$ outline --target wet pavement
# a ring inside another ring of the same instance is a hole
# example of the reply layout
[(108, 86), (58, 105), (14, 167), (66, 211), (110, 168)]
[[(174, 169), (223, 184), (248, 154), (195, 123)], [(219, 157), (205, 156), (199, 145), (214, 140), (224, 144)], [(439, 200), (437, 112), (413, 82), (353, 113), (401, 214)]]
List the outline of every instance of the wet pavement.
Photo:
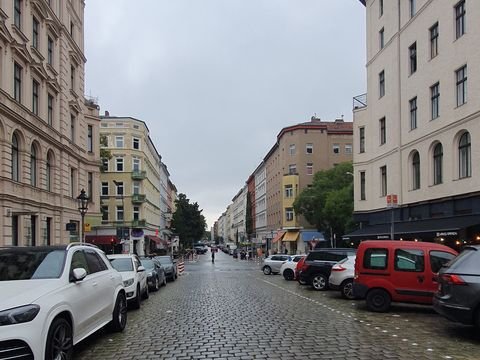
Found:
[(223, 253), (217, 253), (215, 264), (211, 263), (210, 252), (205, 255), (200, 255), (198, 261), (186, 264), (185, 273), (174, 282), (170, 282), (143, 302), (140, 309), (128, 311), (128, 325), (123, 333), (110, 333), (103, 329), (75, 347), (74, 359), (255, 359), (436, 359), (480, 359), (480, 332), (473, 328), (449, 322), (438, 315), (428, 306), (404, 305), (394, 305), (388, 314), (369, 313), (362, 301), (343, 300), (335, 291), (317, 292), (294, 281), (287, 282), (279, 275), (263, 275), (258, 262), (234, 259)]

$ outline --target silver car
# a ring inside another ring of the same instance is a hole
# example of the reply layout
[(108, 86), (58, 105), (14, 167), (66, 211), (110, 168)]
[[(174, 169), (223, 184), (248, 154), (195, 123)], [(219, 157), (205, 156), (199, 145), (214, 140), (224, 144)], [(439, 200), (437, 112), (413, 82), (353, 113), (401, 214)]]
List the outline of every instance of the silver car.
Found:
[(282, 265), (283, 264), (290, 259), (290, 255), (275, 254), (277, 255), (271, 255), (264, 259), (262, 263), (261, 268), (263, 272), (265, 275), (269, 275), (273, 273), (279, 273)]

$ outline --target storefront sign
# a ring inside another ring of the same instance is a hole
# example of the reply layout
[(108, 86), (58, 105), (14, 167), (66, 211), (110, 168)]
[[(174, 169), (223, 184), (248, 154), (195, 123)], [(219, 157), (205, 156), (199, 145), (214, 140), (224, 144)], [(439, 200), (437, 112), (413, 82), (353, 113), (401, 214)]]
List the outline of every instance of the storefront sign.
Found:
[(445, 232), (438, 232), (436, 233), (436, 237), (447, 236), (458, 236), (458, 232), (456, 231), (449, 231)]

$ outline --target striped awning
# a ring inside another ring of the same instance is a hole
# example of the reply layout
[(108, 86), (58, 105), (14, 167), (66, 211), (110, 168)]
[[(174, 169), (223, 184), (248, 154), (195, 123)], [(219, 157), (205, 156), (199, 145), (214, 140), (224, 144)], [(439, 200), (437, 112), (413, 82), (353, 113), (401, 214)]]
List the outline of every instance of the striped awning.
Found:
[(276, 242), (280, 241), (286, 232), (287, 231), (278, 231), (274, 238), (273, 237), (272, 243), (276, 243)]

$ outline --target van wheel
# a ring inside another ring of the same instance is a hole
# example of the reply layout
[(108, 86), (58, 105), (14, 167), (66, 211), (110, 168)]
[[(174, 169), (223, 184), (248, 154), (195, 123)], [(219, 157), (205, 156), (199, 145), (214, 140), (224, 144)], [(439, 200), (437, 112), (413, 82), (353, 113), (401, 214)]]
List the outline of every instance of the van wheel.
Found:
[(379, 312), (385, 312), (389, 310), (391, 302), (391, 298), (387, 291), (380, 289), (374, 289), (369, 291), (366, 297), (366, 301), (367, 307), (370, 311)]
[(355, 299), (355, 297), (353, 293), (353, 279), (346, 279), (341, 285), (340, 291), (343, 298), (351, 300)]
[(294, 278), (294, 274), (292, 270), (288, 269), (286, 269), (285, 271), (284, 269), (283, 276), (285, 280), (293, 280)]
[(318, 291), (322, 291), (327, 289), (327, 279), (324, 275), (320, 274), (316, 274), (318, 275), (315, 275), (312, 281), (312, 285), (314, 289)]

